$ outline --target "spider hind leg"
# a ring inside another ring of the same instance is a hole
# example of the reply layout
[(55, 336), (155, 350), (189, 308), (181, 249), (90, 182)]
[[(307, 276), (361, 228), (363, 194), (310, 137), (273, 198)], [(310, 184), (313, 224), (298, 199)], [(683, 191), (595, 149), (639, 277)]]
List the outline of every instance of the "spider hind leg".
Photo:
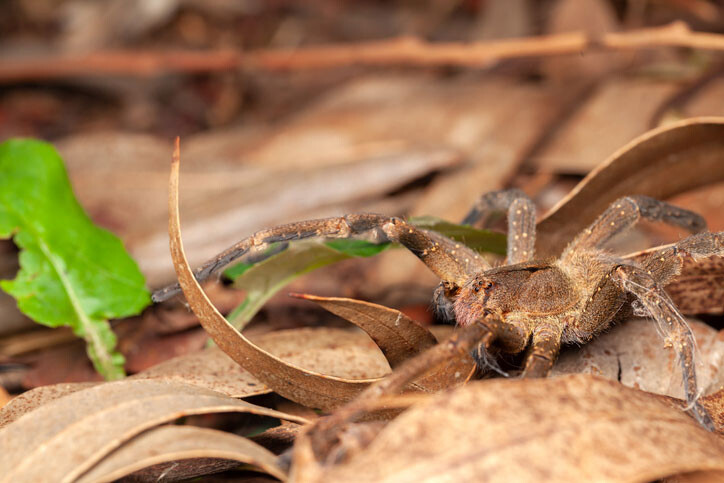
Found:
[(701, 425), (710, 430), (714, 430), (714, 424), (709, 414), (699, 401), (700, 391), (697, 380), (696, 369), (695, 340), (691, 330), (686, 321), (666, 293), (651, 275), (644, 269), (629, 265), (624, 265), (618, 267), (613, 273), (613, 277), (620, 285), (623, 290), (634, 295), (654, 319), (660, 331), (665, 338), (667, 346), (671, 346), (677, 353), (682, 372), (682, 376), (686, 401), (689, 410)]

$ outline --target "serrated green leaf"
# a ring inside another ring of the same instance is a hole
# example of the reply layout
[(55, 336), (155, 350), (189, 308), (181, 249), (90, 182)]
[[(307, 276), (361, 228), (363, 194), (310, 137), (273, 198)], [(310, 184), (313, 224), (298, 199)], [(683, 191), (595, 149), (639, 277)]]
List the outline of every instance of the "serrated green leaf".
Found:
[(116, 339), (107, 319), (135, 315), (151, 302), (143, 276), (116, 236), (94, 225), (74, 197), (62, 160), (50, 144), (33, 140), (11, 140), (0, 145), (0, 238), (14, 237), (14, 242), (21, 250), (19, 258), (21, 268), (15, 279), (0, 281), (0, 287), (15, 298), (21, 311), (37, 322), (51, 327), (70, 326), (76, 334), (86, 340), (89, 355), (97, 370), (108, 379), (123, 377), (123, 356), (114, 350)]

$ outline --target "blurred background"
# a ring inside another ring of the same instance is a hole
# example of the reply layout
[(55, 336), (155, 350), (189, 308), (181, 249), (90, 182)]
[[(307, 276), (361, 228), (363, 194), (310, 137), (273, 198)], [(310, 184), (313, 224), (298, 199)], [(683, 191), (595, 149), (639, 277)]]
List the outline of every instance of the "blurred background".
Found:
[[(272, 0), (2, 0), (0, 20), (0, 141), (20, 135), (53, 141), (65, 160), (77, 197), (96, 222), (120, 236), (155, 290), (174, 280), (167, 242), (167, 179), (173, 137), (182, 136), (181, 208), (185, 243), (192, 265), (197, 265), (253, 231), (285, 222), (366, 210), (399, 216), (432, 215), (458, 222), (477, 198), (486, 191), (517, 186), (534, 199), (542, 216), (594, 167), (632, 139), (654, 127), (691, 116), (724, 115), (724, 41), (709, 35), (694, 49), (680, 39), (683, 30), (724, 35), (724, 2), (712, 0), (507, 0), (416, 1)], [(265, 307), (248, 330), (335, 323), (332, 317), (284, 294), (290, 291), (361, 298), (403, 309), (420, 321), (432, 323), (429, 298), (436, 281), (414, 257), (402, 251), (390, 251), (370, 259), (348, 260), (298, 279)], [(41, 329), (15, 310), (15, 301), (2, 293), (0, 307), (0, 384), (12, 392), (54, 382), (98, 379), (70, 331)], [(134, 318), (114, 323), (129, 372), (136, 372), (174, 356), (204, 347), (206, 336), (178, 298)], [(724, 186), (716, 185), (677, 197), (675, 202), (704, 214), (713, 230), (724, 230)], [(645, 224), (621, 242), (628, 250), (676, 240), (682, 233)], [(0, 278), (12, 278), (17, 270), (17, 252), (11, 241), (0, 243)], [(207, 289), (222, 310), (229, 311), (244, 295), (216, 283)], [(617, 32), (623, 40), (618, 48), (600, 47)], [(445, 53), (425, 46), (445, 46)]]

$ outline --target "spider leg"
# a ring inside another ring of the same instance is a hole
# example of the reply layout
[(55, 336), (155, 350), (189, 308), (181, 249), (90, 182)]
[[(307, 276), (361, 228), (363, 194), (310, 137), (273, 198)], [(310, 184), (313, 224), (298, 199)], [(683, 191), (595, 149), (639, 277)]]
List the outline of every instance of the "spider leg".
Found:
[(535, 327), (531, 336), (531, 347), (526, 357), (524, 368), (522, 375), (523, 378), (535, 378), (546, 377), (552, 368), (560, 350), (561, 342), (561, 329), (553, 325), (542, 324)]
[(395, 394), (403, 390), (407, 385), (444, 364), (468, 352), (477, 345), (487, 348), (501, 335), (504, 326), (492, 316), (485, 316), (475, 323), (457, 330), (446, 340), (407, 360), (399, 366), (388, 376), (365, 389), (358, 397), (329, 416), (321, 420), (311, 428), (310, 436), (318, 454), (325, 454), (334, 444), (339, 442), (339, 428), (355, 420), (368, 411), (370, 404), (382, 397)]
[(681, 227), (694, 233), (706, 230), (706, 222), (701, 216), (695, 213), (646, 196), (636, 195), (621, 198), (612, 203), (604, 213), (585, 230), (576, 237), (565, 250), (564, 257), (568, 254), (591, 248), (600, 248), (607, 242), (619, 234), (624, 232), (632, 227), (642, 218), (652, 221), (658, 221)]
[[(523, 318), (508, 315), (503, 322), (495, 318), (486, 317), (475, 323), (483, 323), (494, 334), (495, 348), (507, 353), (515, 354), (524, 350), (527, 345), (531, 333), (528, 325)], [(507, 374), (500, 369), (496, 361), (495, 354), (491, 354), (491, 346), (492, 340), (485, 345), (481, 343), (470, 352), (480, 370), (484, 371), (489, 368), (507, 377)]]
[(714, 233), (706, 232), (693, 235), (676, 243), (652, 252), (645, 258), (637, 263), (661, 285), (664, 286), (680, 273), (683, 265), (685, 256), (689, 256), (695, 259), (706, 258), (713, 256), (724, 256), (724, 232)]
[(464, 219), (461, 224), (486, 226), (492, 214), (507, 212), (508, 228), (507, 263), (514, 264), (532, 260), (534, 256), (536, 215), (534, 204), (526, 194), (516, 188), (508, 190), (496, 191), (484, 194), (476, 203)]
[(672, 346), (677, 353), (681, 367), (685, 394), (687, 405), (700, 424), (710, 430), (715, 429), (712, 420), (706, 409), (698, 402), (700, 394), (697, 384), (695, 361), (695, 339), (686, 321), (676, 308), (670, 298), (652, 276), (648, 274), (646, 270), (632, 265), (621, 265), (613, 272), (612, 278), (619, 283), (622, 289), (634, 295), (654, 318), (668, 345)]
[[(240, 241), (204, 264), (194, 272), (195, 277), (200, 281), (237, 259), (250, 253), (258, 254), (266, 251), (275, 243), (292, 241), (315, 237), (330, 238), (346, 238), (375, 230), (382, 231), (387, 239), (402, 244), (425, 263), (431, 271), (443, 280), (459, 286), (463, 284), (476, 269), (488, 266), (484, 259), (472, 251), (441, 235), (417, 228), (400, 219), (376, 214), (351, 214), (340, 217), (304, 221), (287, 224), (260, 231)], [(179, 291), (178, 283), (160, 290), (154, 293), (153, 300), (158, 302), (168, 299)]]

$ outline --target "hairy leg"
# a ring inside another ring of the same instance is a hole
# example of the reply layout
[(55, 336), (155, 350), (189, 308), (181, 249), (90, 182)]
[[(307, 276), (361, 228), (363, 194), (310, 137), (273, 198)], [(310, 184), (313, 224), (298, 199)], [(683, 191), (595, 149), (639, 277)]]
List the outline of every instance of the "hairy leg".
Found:
[(531, 346), (526, 358), (522, 377), (527, 378), (535, 378), (546, 377), (552, 368), (560, 350), (561, 342), (561, 329), (553, 325), (540, 325), (534, 328), (531, 338)]
[[(506, 377), (509, 376), (498, 366), (496, 356), (498, 351), (513, 354), (517, 354), (524, 350), (528, 343), (531, 333), (528, 324), (521, 318), (514, 316), (507, 316), (504, 322), (494, 319), (483, 319), (489, 328), (495, 335), (495, 347), (481, 344), (476, 347), (471, 353), (480, 371), (485, 372), (487, 369), (491, 369)], [(491, 352), (492, 349), (497, 352)]]
[(674, 348), (678, 356), (682, 371), (682, 375), (686, 401), (692, 413), (700, 423), (709, 430), (713, 430), (714, 426), (710, 416), (698, 400), (700, 394), (697, 382), (695, 361), (695, 341), (691, 330), (686, 321), (676, 308), (667, 294), (655, 280), (645, 269), (629, 265), (624, 265), (617, 268), (613, 273), (612, 278), (619, 283), (622, 289), (634, 295), (651, 315), (655, 320), (668, 345)]
[(486, 226), (492, 214), (507, 213), (508, 229), (507, 264), (514, 264), (532, 260), (534, 256), (536, 215), (534, 204), (525, 193), (517, 189), (497, 191), (484, 194), (476, 203), (462, 222), (462, 224)]
[(617, 200), (595, 221), (572, 241), (564, 252), (563, 257), (570, 253), (592, 248), (600, 248), (608, 241), (631, 228), (642, 218), (652, 221), (658, 221), (681, 227), (694, 233), (706, 230), (706, 222), (701, 216), (695, 213), (646, 196), (637, 195), (624, 197)]
[(684, 261), (684, 257), (689, 256), (696, 260), (713, 256), (724, 256), (724, 232), (716, 233), (705, 232), (693, 235), (676, 243), (651, 252), (641, 259), (637, 259), (638, 264), (662, 286), (668, 284), (674, 277), (680, 273)]
[(460, 224), (475, 225), (486, 228), (492, 216), (498, 214), (507, 215), (508, 229), (507, 264), (514, 264), (532, 260), (534, 257), (536, 213), (534, 204), (524, 192), (518, 189), (510, 189), (490, 192), (482, 195), (464, 218)]
[(312, 427), (310, 435), (315, 453), (320, 460), (325, 460), (335, 446), (340, 445), (339, 428), (359, 418), (369, 407), (371, 402), (383, 397), (393, 395), (403, 390), (407, 385), (443, 364), (468, 352), (478, 344), (488, 348), (501, 334), (501, 324), (492, 318), (484, 318), (478, 323), (458, 329), (451, 337), (401, 364), (393, 373), (364, 390), (358, 397), (326, 418), (320, 420)]
[[(242, 240), (207, 262), (194, 272), (195, 277), (200, 281), (237, 259), (248, 254), (257, 255), (266, 251), (275, 243), (282, 243), (314, 237), (329, 238), (346, 238), (375, 230), (381, 231), (388, 240), (400, 243), (419, 258), (441, 279), (461, 286), (474, 271), (488, 266), (484, 259), (477, 254), (444, 236), (417, 228), (398, 218), (374, 214), (351, 214), (340, 217), (304, 221), (287, 224), (260, 231)], [(159, 302), (167, 299), (180, 291), (177, 284), (158, 291), (153, 295), (154, 301)]]

